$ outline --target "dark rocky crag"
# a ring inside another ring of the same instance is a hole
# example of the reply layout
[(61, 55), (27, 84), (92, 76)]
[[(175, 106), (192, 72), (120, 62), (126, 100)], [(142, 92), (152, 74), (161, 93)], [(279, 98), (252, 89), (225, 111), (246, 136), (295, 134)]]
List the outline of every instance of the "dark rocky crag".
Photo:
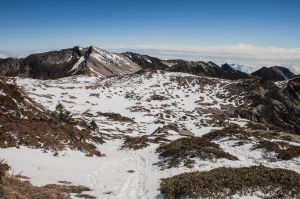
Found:
[[(84, 52), (77, 47), (75, 47), (71, 49), (67, 49), (59, 51), (55, 51), (46, 53), (36, 54), (31, 55), (26, 58), (25, 66), (27, 66), (30, 68), (29, 72), (32, 76), (34, 78), (44, 78), (42, 77), (48, 78), (46, 77), (53, 78), (57, 78), (70, 75), (73, 74), (72, 67), (76, 64), (80, 57), (84, 55)], [(79, 72), (75, 74), (78, 74), (82, 72), (83, 71), (77, 71)]]
[[(84, 55), (85, 52), (78, 47), (73, 47), (75, 48), (66, 49), (58, 51), (54, 51), (29, 55), (28, 57), (22, 59), (10, 58), (4, 59), (0, 59), (0, 75), (11, 76), (15, 76), (35, 78), (44, 79), (54, 79), (67, 76), (74, 74), (71, 70), (74, 65), (76, 64), (80, 57)], [(83, 70), (78, 70), (75, 74), (80, 74)]]
[(239, 70), (234, 69), (230, 64), (224, 63), (226, 64), (224, 64), (221, 66), (222, 70), (227, 72), (227, 74), (232, 75), (230, 76), (237, 78), (235, 79), (247, 78), (251, 78), (249, 77), (251, 76), (246, 73)]

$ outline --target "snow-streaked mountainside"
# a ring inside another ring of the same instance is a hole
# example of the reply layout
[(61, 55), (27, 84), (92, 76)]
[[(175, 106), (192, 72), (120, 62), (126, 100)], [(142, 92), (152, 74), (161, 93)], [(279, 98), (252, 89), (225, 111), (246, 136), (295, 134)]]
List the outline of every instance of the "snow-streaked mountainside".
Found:
[[(223, 192), (236, 199), (278, 197), (283, 194), (285, 198), (300, 198), (300, 176), (300, 94), (299, 77), (274, 83), (242, 73), (229, 65), (218, 66), (211, 62), (187, 62), (183, 60), (161, 60), (153, 57), (131, 53), (118, 54), (105, 51), (95, 47), (88, 48), (76, 48), (39, 55), (21, 60), (8, 60), (15, 65), (15, 74), (0, 78), (0, 160), (4, 160), (11, 166), (10, 175), (25, 177), (35, 186), (61, 186), (67, 197), (74, 198), (141, 199), (168, 198), (226, 198)], [(212, 175), (202, 181), (195, 181), (180, 175), (184, 173), (203, 176), (208, 175), (204, 171), (214, 172), (216, 168), (225, 169), (221, 178)], [(80, 192), (65, 191), (67, 186), (81, 186), (91, 189)], [(250, 168), (250, 172), (240, 179), (236, 170), (225, 170), (229, 168), (244, 169)], [(38, 60), (48, 71), (46, 72), (27, 60)], [(265, 174), (265, 168), (273, 168), (271, 177), (267, 179), (259, 175)], [(218, 181), (217, 189), (211, 189), (210, 185), (214, 180)], [(202, 192), (197, 190), (208, 190), (208, 196)], [(236, 176), (233, 180), (228, 176)], [(5, 67), (7, 72), (11, 67)], [(2, 181), (0, 172), (0, 186)], [(53, 71), (54, 66), (58, 67)]]
[[(176, 59), (172, 60), (163, 60), (153, 57), (130, 52), (122, 53), (117, 53), (111, 52), (92, 46), (86, 48), (77, 47), (62, 50), (33, 54), (21, 59), (13, 58), (0, 59), (0, 74), (7, 76), (15, 76), (45, 79), (53, 79), (81, 74), (91, 74), (96, 73), (97, 75), (106, 77), (116, 75), (130, 74), (142, 70), (163, 70), (167, 71), (188, 73), (196, 75), (227, 79), (234, 79), (249, 78), (251, 73), (256, 67), (250, 67), (234, 64), (224, 64), (220, 66), (212, 62), (194, 61), (188, 61)], [(274, 78), (274, 73), (280, 76), (284, 75), (284, 79), (292, 77), (292, 76), (286, 73), (291, 73), (287, 68), (281, 67), (272, 67), (268, 70), (275, 72), (271, 73), (266, 71), (259, 70), (251, 74), (267, 80), (284, 80), (281, 78)]]
[(90, 50), (88, 57), (85, 62), (86, 66), (93, 72), (99, 75), (105, 76), (120, 75), (128, 74), (136, 72), (141, 69), (141, 67), (133, 62), (125, 56), (124, 56), (120, 54), (113, 53), (100, 49), (96, 47), (92, 46), (89, 50)]
[(52, 79), (80, 74), (91, 74), (95, 73), (99, 76), (104, 76), (121, 75), (135, 72), (141, 69), (138, 65), (131, 61), (126, 57), (120, 54), (112, 53), (93, 46), (87, 48), (73, 47), (75, 48), (65, 49), (58, 51), (54, 51), (29, 55), (29, 56), (23, 59), (7, 58), (9, 59), (0, 60), (0, 74), (8, 76), (17, 76), (44, 79)]

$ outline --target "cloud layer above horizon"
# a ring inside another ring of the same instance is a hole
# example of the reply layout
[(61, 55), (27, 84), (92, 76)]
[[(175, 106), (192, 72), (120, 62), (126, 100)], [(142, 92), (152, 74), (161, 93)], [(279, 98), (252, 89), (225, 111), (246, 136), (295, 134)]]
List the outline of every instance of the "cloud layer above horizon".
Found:
[(199, 61), (197, 60), (206, 61), (212, 61), (218, 64), (228, 63), (233, 64), (237, 64), (247, 66), (252, 72), (264, 66), (268, 67), (277, 65), (280, 66), (284, 66), (290, 68), (294, 73), (299, 74), (300, 72), (300, 48), (290, 48), (268, 47), (262, 47), (246, 44), (238, 44), (236, 45), (230, 45), (208, 46), (173, 46), (159, 45), (155, 46), (153, 45), (145, 45), (123, 46), (112, 48), (113, 50), (124, 51), (132, 51), (151, 55), (152, 56), (156, 56), (163, 59), (181, 59)]
[(8, 58), (9, 56), (7, 54), (0, 51), (0, 58)]

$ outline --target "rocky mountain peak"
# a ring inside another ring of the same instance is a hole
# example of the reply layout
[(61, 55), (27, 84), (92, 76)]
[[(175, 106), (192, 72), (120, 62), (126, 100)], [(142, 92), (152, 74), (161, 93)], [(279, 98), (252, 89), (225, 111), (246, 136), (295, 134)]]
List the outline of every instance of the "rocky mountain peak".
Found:
[(274, 66), (272, 67), (264, 67), (251, 74), (254, 76), (260, 77), (261, 78), (265, 80), (272, 81), (278, 81), (287, 80), (295, 76), (295, 74), (293, 73), (287, 68), (280, 66)]

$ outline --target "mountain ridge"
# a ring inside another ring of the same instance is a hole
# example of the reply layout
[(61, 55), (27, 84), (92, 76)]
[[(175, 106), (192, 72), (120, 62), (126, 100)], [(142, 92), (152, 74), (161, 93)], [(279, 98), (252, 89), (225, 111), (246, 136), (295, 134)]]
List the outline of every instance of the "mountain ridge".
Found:
[(199, 61), (189, 61), (178, 59), (164, 60), (154, 57), (131, 52), (119, 53), (110, 52), (93, 46), (83, 48), (76, 46), (75, 47), (54, 51), (32, 54), (24, 58), (19, 59), (15, 58), (10, 58), (0, 59), (0, 75), (26, 77), (42, 79), (53, 79), (70, 76), (84, 74), (93, 74), (104, 77), (134, 73), (140, 70), (163, 70), (173, 72), (183, 72), (201, 76), (229, 79), (237, 79), (258, 77), (270, 81), (280, 81), (289, 79), (295, 75), (286, 68), (277, 66), (268, 68), (264, 67), (256, 71), (251, 74), (247, 74), (248, 69), (243, 66), (235, 64), (228, 64), (226, 63), (220, 66), (211, 61), (207, 62)]

